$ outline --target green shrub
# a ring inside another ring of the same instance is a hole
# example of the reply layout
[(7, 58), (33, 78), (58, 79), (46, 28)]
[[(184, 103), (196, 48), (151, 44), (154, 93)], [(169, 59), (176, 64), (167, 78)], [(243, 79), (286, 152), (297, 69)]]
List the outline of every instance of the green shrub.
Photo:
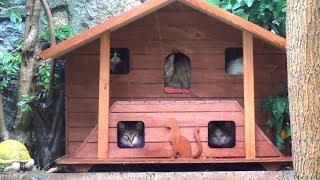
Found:
[(268, 131), (274, 130), (275, 131), (277, 148), (280, 150), (284, 150), (286, 148), (283, 141), (291, 137), (291, 131), (289, 115), (289, 106), (288, 97), (286, 93), (281, 93), (283, 94), (274, 95), (267, 97), (264, 101), (262, 105), (262, 108), (264, 112), (268, 114), (269, 118), (267, 121), (267, 125)]
[(274, 32), (279, 35), (285, 37), (286, 15), (286, 0), (207, 0), (207, 1), (224, 9), (237, 15), (258, 25)]

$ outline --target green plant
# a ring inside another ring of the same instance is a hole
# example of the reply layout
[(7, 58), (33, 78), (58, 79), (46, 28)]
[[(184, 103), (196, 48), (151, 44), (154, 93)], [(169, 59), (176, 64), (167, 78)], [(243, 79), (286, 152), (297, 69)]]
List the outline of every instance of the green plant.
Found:
[(4, 88), (8, 87), (9, 84), (13, 82), (11, 81), (16, 77), (18, 76), (20, 64), (21, 64), (22, 57), (21, 52), (14, 52), (12, 53), (5, 51), (1, 52), (0, 53), (0, 91), (3, 91)]
[(35, 96), (30, 96), (32, 95), (24, 94), (26, 95), (22, 95), (22, 100), (18, 102), (17, 106), (24, 112), (29, 111), (31, 110), (29, 104), (31, 102), (35, 99)]
[(274, 31), (275, 33), (285, 37), (286, 15), (286, 0), (206, 0), (209, 2), (220, 7), (241, 17), (269, 30)]
[(283, 94), (274, 95), (267, 97), (264, 101), (262, 105), (262, 108), (264, 112), (268, 114), (269, 118), (267, 121), (267, 125), (268, 131), (275, 130), (277, 148), (280, 150), (284, 150), (286, 148), (284, 144), (285, 140), (291, 137), (291, 130), (289, 116), (289, 106), (288, 97), (286, 93), (281, 93)]
[(13, 8), (9, 10), (9, 15), (10, 21), (15, 22), (13, 23), (20, 22), (22, 21), (22, 16), (20, 11), (16, 8)]
[[(54, 28), (56, 34), (57, 42), (60, 42), (65, 40), (74, 34), (74, 32), (70, 25), (59, 25)], [(40, 36), (40, 41), (43, 42), (50, 42), (49, 30), (47, 25), (46, 24), (43, 32)]]
[(47, 90), (49, 89), (50, 77), (50, 62), (41, 62), (38, 69), (38, 75), (37, 84), (38, 86), (42, 86), (43, 88)]

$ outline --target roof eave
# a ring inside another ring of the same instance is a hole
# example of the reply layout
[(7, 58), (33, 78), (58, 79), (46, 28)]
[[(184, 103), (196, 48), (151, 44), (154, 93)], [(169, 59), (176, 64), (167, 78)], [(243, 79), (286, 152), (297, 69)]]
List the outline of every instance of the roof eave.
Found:
[(110, 19), (89, 29), (88, 29), (81, 33), (62, 42), (43, 51), (40, 54), (41, 59), (53, 58), (57, 58), (82, 46), (99, 38), (101, 34), (107, 31), (113, 31), (132, 22), (145, 16), (173, 2), (177, 1), (182, 3), (219, 20), (236, 28), (243, 31), (247, 31), (253, 34), (256, 38), (262, 39), (279, 48), (285, 50), (286, 48), (286, 39), (275, 34), (261, 27), (243, 19), (242, 18), (230, 13), (203, 0), (151, 0), (144, 4), (121, 14)]

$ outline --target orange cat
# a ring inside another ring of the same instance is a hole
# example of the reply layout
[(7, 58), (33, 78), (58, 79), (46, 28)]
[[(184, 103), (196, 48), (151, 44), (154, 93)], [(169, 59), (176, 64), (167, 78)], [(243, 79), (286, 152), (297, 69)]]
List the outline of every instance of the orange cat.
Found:
[(199, 131), (200, 131), (199, 127), (196, 127), (193, 131), (195, 137), (197, 142), (198, 150), (196, 154), (192, 155), (192, 151), (191, 144), (187, 138), (181, 135), (181, 134), (178, 122), (174, 119), (170, 119), (169, 124), (166, 126), (171, 129), (170, 134), (170, 139), (172, 147), (172, 153), (171, 157), (175, 159), (178, 155), (179, 154), (181, 158), (196, 158), (200, 156), (202, 152), (203, 147), (202, 146), (201, 140), (199, 135)]

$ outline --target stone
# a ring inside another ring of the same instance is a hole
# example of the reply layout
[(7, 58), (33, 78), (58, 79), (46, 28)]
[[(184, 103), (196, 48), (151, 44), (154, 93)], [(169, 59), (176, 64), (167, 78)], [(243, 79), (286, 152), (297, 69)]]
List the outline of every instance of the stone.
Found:
[(24, 28), (24, 23), (22, 22), (14, 23), (9, 20), (2, 20), (4, 21), (0, 22), (0, 40), (1, 38), (0, 45), (0, 51), (9, 50), (7, 51), (12, 51), (17, 44), (24, 38), (22, 33)]

